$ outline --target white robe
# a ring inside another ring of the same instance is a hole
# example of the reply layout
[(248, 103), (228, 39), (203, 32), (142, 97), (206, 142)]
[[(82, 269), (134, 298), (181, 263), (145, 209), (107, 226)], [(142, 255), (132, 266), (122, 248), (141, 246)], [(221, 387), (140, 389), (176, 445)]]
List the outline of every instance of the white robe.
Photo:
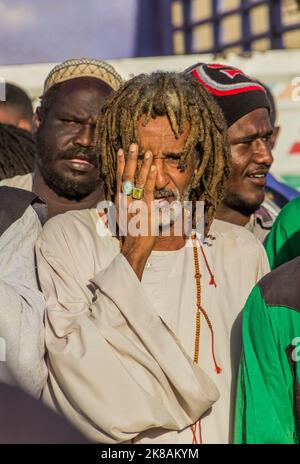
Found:
[(45, 401), (64, 414), (93, 441), (112, 443), (134, 439), (134, 443), (193, 443), (190, 426), (202, 416), (203, 443), (228, 443), (232, 418), (232, 395), (241, 346), (240, 325), (240, 312), (252, 287), (268, 270), (268, 262), (263, 248), (252, 235), (243, 228), (215, 220), (204, 248), (207, 259), (216, 279), (217, 287), (209, 285), (210, 277), (199, 249), (202, 292), (202, 304), (209, 316), (214, 329), (216, 358), (222, 369), (221, 375), (215, 372), (211, 352), (211, 336), (205, 321), (201, 317), (200, 357), (198, 366), (193, 363), (195, 327), (196, 293), (193, 249), (189, 241), (181, 250), (170, 252), (151, 252), (140, 283), (126, 259), (120, 253), (117, 239), (109, 236), (101, 237), (97, 234), (97, 221), (102, 226), (95, 209), (62, 214), (47, 222), (37, 242), (37, 258), (39, 275), (46, 302), (46, 340), (48, 355), (49, 378), (44, 393)]
[(35, 242), (41, 230), (41, 225), (37, 215), (33, 208), (29, 206), (21, 217), (12, 224), (0, 237), (0, 381), (18, 384), (24, 389), (35, 397), (39, 397), (47, 377), (47, 371), (44, 356), (45, 351), (44, 342), (44, 327), (43, 323), (44, 309), (44, 301), (43, 296), (38, 287), (34, 251)]

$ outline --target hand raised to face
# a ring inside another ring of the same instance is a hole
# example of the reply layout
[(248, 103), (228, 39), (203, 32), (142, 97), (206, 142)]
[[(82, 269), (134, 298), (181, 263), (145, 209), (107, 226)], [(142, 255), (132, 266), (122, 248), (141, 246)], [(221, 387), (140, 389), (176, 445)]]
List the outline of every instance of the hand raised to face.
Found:
[[(126, 160), (123, 148), (118, 151), (117, 166), (117, 187), (116, 204), (118, 223), (121, 235), (125, 236), (121, 252), (126, 258), (137, 275), (139, 279), (141, 279), (146, 262), (156, 242), (157, 236), (152, 234), (154, 228), (155, 214), (153, 214), (153, 207), (156, 178), (156, 167), (152, 164), (153, 156), (151, 151), (146, 151), (143, 161), (139, 164), (138, 159), (139, 148), (137, 144), (132, 144), (129, 149), (128, 156)], [(138, 193), (140, 199), (133, 199), (132, 194)], [(136, 232), (139, 230), (136, 226), (140, 226), (140, 232)], [(133, 233), (133, 224), (134, 228), (135, 233)], [(133, 191), (137, 188), (137, 192)]]

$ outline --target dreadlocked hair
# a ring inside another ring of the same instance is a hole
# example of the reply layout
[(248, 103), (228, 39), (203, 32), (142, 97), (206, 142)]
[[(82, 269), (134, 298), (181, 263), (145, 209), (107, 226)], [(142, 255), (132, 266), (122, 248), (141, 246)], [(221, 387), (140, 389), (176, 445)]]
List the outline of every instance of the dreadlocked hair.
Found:
[(159, 116), (167, 116), (174, 134), (177, 139), (184, 131), (184, 126), (187, 121), (190, 128), (180, 160), (179, 169), (185, 169), (187, 158), (196, 150), (198, 156), (191, 183), (191, 201), (201, 200), (205, 202), (205, 233), (207, 234), (217, 208), (224, 194), (225, 185), (230, 173), (230, 153), (226, 133), (226, 125), (222, 112), (205, 89), (199, 85), (193, 76), (175, 73), (156, 72), (149, 75), (142, 74), (126, 82), (118, 91), (108, 98), (102, 110), (102, 118), (100, 132), (101, 173), (105, 183), (106, 194), (111, 197), (115, 194), (116, 178), (116, 161), (118, 148), (123, 148), (127, 154), (131, 143), (139, 143), (138, 130), (138, 121), (143, 116), (143, 125), (146, 126), (150, 119)]
[(36, 154), (36, 147), (33, 138), (29, 132), (12, 125), (0, 124), (0, 180), (6, 179), (14, 176), (27, 174), (33, 171)]

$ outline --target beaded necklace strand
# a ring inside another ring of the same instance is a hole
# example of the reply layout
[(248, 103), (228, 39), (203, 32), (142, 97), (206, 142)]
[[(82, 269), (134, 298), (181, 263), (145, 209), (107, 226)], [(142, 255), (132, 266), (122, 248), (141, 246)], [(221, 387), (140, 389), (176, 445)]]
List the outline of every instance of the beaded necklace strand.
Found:
[[(197, 296), (196, 311), (196, 329), (195, 333), (194, 354), (194, 361), (197, 365), (199, 361), (200, 333), (201, 323), (201, 313), (202, 313), (209, 328), (211, 334), (212, 346), (211, 344), (212, 355), (215, 367), (216, 374), (221, 374), (221, 369), (217, 362), (215, 357), (214, 342), (214, 333), (213, 329), (212, 324), (206, 312), (201, 304), (201, 277), (198, 253), (197, 240), (196, 235), (194, 232), (192, 236), (194, 260), (195, 276)], [(193, 435), (193, 439), (192, 444), (197, 444), (197, 425), (199, 429), (199, 443), (202, 444), (203, 442), (202, 438), (201, 421), (201, 417), (197, 422), (190, 427)], [(210, 275), (211, 279), (209, 283), (211, 285), (217, 286), (213, 275), (210, 268), (203, 248), (200, 243), (200, 248), (208, 271)]]

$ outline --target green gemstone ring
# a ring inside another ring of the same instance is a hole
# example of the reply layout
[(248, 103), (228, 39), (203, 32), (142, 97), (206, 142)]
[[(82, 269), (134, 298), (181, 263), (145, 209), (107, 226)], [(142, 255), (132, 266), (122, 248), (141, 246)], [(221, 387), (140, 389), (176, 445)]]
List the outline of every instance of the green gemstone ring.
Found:
[(133, 188), (132, 194), (132, 198), (139, 200), (142, 198), (144, 189), (143, 188), (139, 188), (135, 186)]
[(132, 194), (133, 190), (134, 187), (132, 182), (127, 180), (122, 183), (122, 191), (124, 195), (130, 196)]

